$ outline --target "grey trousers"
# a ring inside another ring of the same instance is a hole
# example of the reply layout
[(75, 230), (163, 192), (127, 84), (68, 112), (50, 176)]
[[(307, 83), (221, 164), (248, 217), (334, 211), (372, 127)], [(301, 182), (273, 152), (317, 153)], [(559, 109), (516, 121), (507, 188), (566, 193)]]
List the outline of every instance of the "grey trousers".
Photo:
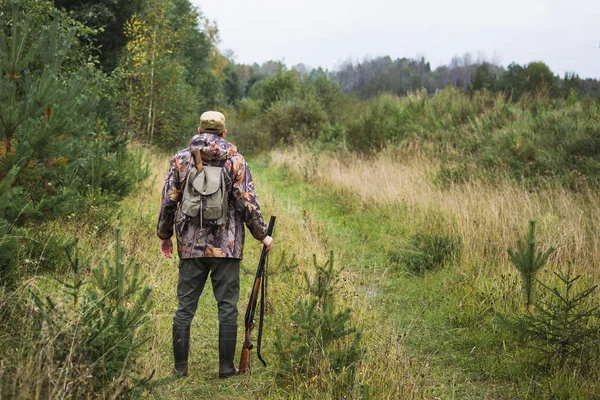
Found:
[(240, 260), (229, 258), (194, 258), (180, 260), (179, 267), (179, 276), (177, 290), (178, 306), (173, 319), (174, 325), (189, 326), (196, 312), (199, 298), (203, 291), (207, 279), (210, 273), (214, 295), (218, 308), (218, 319), (221, 324), (236, 324), (238, 315), (237, 304), (239, 296), (239, 286)]

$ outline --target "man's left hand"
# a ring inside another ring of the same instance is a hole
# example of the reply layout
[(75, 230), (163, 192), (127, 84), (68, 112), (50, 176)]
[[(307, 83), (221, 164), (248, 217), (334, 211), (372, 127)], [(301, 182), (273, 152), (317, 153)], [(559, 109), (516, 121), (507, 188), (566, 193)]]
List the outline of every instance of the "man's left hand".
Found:
[(173, 244), (172, 239), (168, 239), (164, 240), (160, 239), (160, 250), (163, 255), (168, 258), (172, 257), (173, 248)]
[(270, 236), (266, 236), (261, 242), (263, 243), (266, 249), (266, 254), (268, 254), (273, 244), (273, 238)]

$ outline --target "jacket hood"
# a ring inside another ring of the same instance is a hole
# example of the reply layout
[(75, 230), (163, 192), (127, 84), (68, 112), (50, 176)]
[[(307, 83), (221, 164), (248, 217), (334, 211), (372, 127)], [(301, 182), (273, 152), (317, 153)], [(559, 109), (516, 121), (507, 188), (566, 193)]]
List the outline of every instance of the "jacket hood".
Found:
[(194, 136), (190, 139), (189, 146), (190, 151), (197, 147), (200, 151), (203, 161), (216, 160), (224, 160), (232, 157), (237, 154), (237, 147), (219, 136), (205, 133), (201, 133)]

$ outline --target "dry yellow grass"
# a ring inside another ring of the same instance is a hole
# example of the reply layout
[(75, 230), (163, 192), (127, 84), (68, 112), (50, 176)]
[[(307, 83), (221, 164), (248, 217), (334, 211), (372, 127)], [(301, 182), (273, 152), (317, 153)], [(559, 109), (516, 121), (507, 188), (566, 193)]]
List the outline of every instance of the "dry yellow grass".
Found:
[(365, 203), (378, 204), (384, 206), (396, 204), (408, 207), (410, 219), (408, 223), (418, 229), (426, 229), (433, 224), (442, 224), (441, 228), (446, 232), (459, 234), (463, 241), (463, 264), (470, 265), (484, 259), (502, 265), (507, 265), (506, 248), (514, 246), (515, 238), (524, 236), (528, 219), (536, 219), (538, 223), (538, 239), (543, 247), (551, 245), (558, 249), (550, 262), (559, 266), (571, 261), (581, 269), (593, 274), (598, 274), (594, 267), (600, 259), (600, 210), (599, 193), (591, 190), (585, 193), (574, 193), (566, 190), (552, 189), (531, 192), (505, 180), (492, 185), (479, 182), (474, 182), (441, 188), (434, 184), (433, 178), (440, 167), (436, 162), (418, 157), (398, 161), (391, 151), (384, 152), (374, 159), (368, 159), (358, 156), (333, 156), (329, 154), (311, 154), (298, 147), (290, 150), (272, 152), (271, 157), (274, 165), (300, 175), (324, 186), (351, 192)]

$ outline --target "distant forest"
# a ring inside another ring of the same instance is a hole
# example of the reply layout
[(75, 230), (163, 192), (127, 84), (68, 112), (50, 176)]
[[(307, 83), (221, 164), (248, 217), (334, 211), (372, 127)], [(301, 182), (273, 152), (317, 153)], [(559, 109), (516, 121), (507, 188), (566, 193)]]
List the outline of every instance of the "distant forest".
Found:
[[(302, 75), (325, 74), (340, 85), (344, 92), (356, 94), (363, 98), (370, 98), (386, 92), (400, 96), (425, 88), (430, 94), (449, 85), (471, 92), (479, 90), (502, 91), (510, 94), (515, 102), (527, 92), (545, 91), (553, 97), (567, 97), (573, 90), (580, 98), (588, 95), (593, 98), (598, 98), (598, 79), (582, 78), (574, 73), (567, 73), (562, 77), (554, 74), (548, 65), (540, 61), (534, 61), (524, 65), (512, 63), (505, 67), (486, 61), (474, 60), (471, 54), (467, 53), (462, 56), (454, 56), (449, 64), (432, 69), (430, 63), (424, 57), (420, 59), (404, 58), (393, 59), (389, 56), (366, 59), (361, 62), (346, 62), (334, 71), (324, 71), (320, 69), (312, 69), (301, 63), (290, 68)], [(255, 64), (251, 65), (235, 64), (235, 70), (231, 70), (229, 99), (240, 98), (248, 94), (251, 86), (262, 77), (271, 75), (287, 68), (283, 63), (272, 61), (261, 65)]]

